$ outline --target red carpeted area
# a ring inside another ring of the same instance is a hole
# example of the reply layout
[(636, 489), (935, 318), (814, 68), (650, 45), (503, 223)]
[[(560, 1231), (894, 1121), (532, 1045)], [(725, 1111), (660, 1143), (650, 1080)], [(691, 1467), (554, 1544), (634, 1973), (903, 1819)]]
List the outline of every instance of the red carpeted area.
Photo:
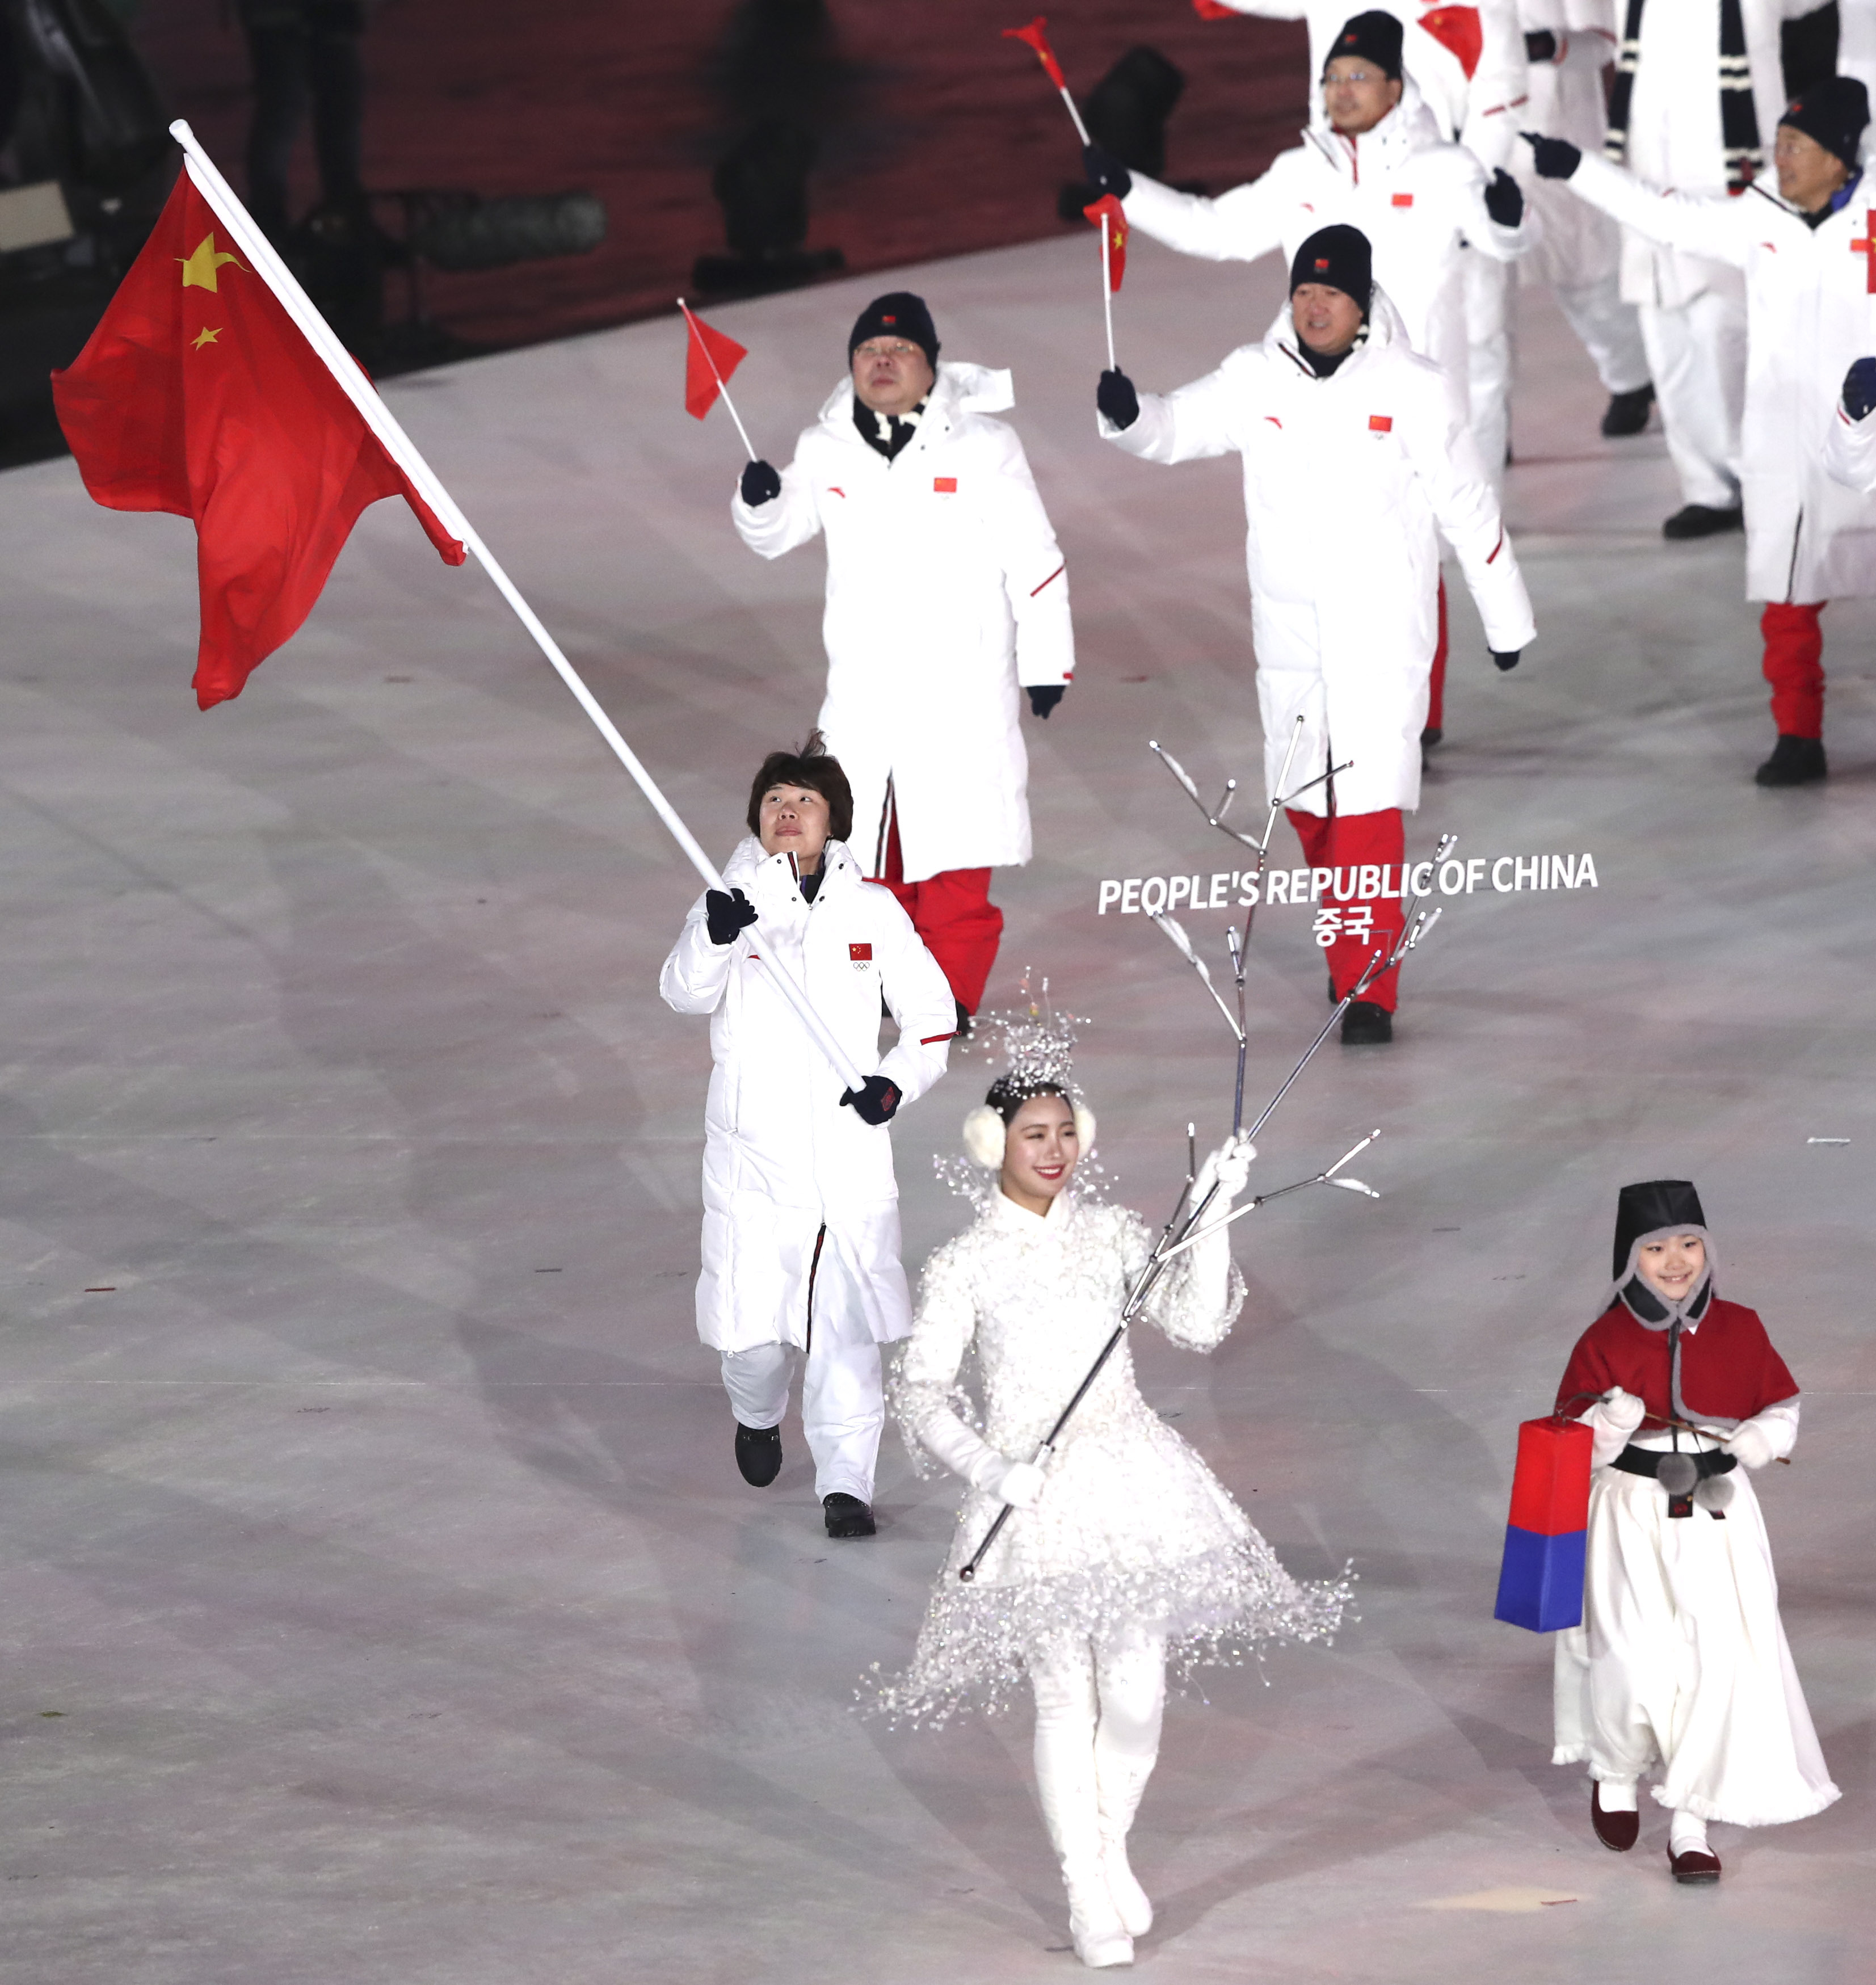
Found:
[[(383, 0), (367, 30), (367, 170), (373, 187), (462, 187), (486, 196), (590, 189), (609, 208), (609, 239), (589, 257), (433, 279), (430, 307), (452, 332), (479, 342), (525, 342), (655, 313), (686, 288), (695, 257), (723, 247), (721, 216), (709, 190), (712, 165), (739, 127), (726, 87), (727, 55), (742, 0), (656, 7), (643, 0)], [(1056, 189), (1077, 174), (1077, 146), (1064, 109), (1029, 51), (998, 34), (1029, 18), (1025, 0), (831, 0), (832, 79), (824, 96), (809, 247), (839, 247), (850, 270), (883, 268), (1056, 233)], [(1188, 0), (1069, 0), (1049, 16), (1050, 35), (1079, 94), (1136, 44), (1153, 45), (1184, 71), (1188, 86), (1169, 126), (1168, 176), (1223, 188), (1256, 173), (1291, 139), (1304, 113), (1307, 42), (1300, 24), (1197, 18)], [(247, 116), (246, 49), (224, 0), (172, 0), (140, 15), (136, 35), (178, 114), (187, 117), (238, 185)], [(314, 197), (309, 146), (303, 140), (300, 170), (305, 202)]]

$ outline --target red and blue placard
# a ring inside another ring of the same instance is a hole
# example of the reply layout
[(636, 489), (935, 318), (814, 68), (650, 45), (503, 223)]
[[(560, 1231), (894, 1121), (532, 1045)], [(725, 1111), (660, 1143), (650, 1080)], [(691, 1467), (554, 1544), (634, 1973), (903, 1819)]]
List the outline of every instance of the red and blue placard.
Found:
[(1525, 1422), (1519, 1428), (1517, 1458), (1495, 1617), (1540, 1634), (1577, 1626), (1582, 1622), (1586, 1542), (1592, 1436), (1588, 1426), (1552, 1416)]

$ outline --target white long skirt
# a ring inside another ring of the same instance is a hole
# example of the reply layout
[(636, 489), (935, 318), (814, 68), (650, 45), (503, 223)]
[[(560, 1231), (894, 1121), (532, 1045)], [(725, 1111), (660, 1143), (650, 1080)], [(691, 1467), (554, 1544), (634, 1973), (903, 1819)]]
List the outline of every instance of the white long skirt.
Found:
[(1736, 1490), (1721, 1521), (1697, 1506), (1690, 1518), (1669, 1518), (1666, 1496), (1653, 1479), (1602, 1467), (1592, 1477), (1588, 1529), (1584, 1624), (1558, 1634), (1554, 1677), (1556, 1763), (1587, 1762), (1594, 1779), (1634, 1780), (1660, 1764), (1655, 1800), (1708, 1819), (1747, 1826), (1779, 1824), (1814, 1815), (1841, 1795), (1829, 1777), (1779, 1617), (1776, 1578), (1761, 1510), (1743, 1469), (1727, 1476)]

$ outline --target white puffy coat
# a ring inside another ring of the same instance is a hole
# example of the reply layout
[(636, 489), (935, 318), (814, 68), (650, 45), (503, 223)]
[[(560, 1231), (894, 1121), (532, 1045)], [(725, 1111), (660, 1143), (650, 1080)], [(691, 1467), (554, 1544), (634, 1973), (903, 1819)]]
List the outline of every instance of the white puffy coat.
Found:
[[(1394, 15), (1403, 25), (1402, 68), (1434, 116), (1443, 138), (1465, 145), (1488, 170), (1508, 164), (1525, 97), (1526, 59), (1515, 0), (1485, 0), (1479, 5), (1382, 5), (1375, 9)], [(1304, 20), (1308, 26), (1312, 90), (1317, 90), (1334, 39), (1354, 12), (1366, 10), (1348, 0), (1222, 0), (1234, 12), (1273, 18)]]
[(1440, 139), (1434, 121), (1410, 83), (1401, 104), (1366, 136), (1347, 139), (1318, 123), (1304, 131), (1301, 145), (1280, 155), (1262, 177), (1213, 200), (1180, 193), (1136, 173), (1123, 208), (1130, 223), (1177, 250), (1212, 259), (1250, 260), (1279, 249), (1287, 263), (1307, 236), (1331, 223), (1351, 223), (1371, 241), (1375, 282), (1392, 300), (1412, 348), (1445, 368), (1465, 398), (1468, 374), (1462, 250), (1468, 242), (1495, 260), (1512, 260), (1523, 253), (1529, 238), (1525, 228), (1506, 229), (1492, 220), (1484, 203), (1486, 172), (1469, 151)]
[[(760, 921), (725, 947), (711, 942), (700, 897), (663, 966), (659, 989), (676, 1012), (710, 1014), (713, 1068), (706, 1110), (702, 1271), (696, 1292), (697, 1330), (704, 1343), (730, 1352), (775, 1342), (805, 1345), (815, 1241), (823, 1224), (861, 1300), (874, 1339), (898, 1338), (911, 1328), (889, 1127), (868, 1126), (839, 1100), (844, 1087), (760, 961), (765, 953), (787, 962), (855, 1064), (886, 1075), (911, 1102), (944, 1074), (956, 1014), (950, 986), (890, 891), (867, 882), (844, 843), (830, 841), (814, 904), (802, 898), (790, 855), (766, 855), (753, 835), (740, 843), (723, 870), (726, 886), (742, 888), (758, 911)], [(899, 1028), (899, 1042), (882, 1060), (878, 1056), (882, 995)]]
[[(1519, 24), (1525, 32), (1549, 31), (1557, 41), (1555, 60), (1529, 65), (1529, 105), (1519, 127), (1570, 142), (1587, 153), (1600, 153), (1607, 133), (1604, 73), (1614, 59), (1616, 45), (1615, 0), (1519, 0)], [(1517, 147), (1509, 163), (1543, 222), (1542, 240), (1521, 265), (1520, 274), (1527, 282), (1547, 283), (1566, 290), (1579, 289), (1618, 275), (1621, 254), (1621, 232), (1607, 216), (1569, 195), (1564, 186), (1535, 174), (1527, 149)]]
[(1072, 679), (1074, 653), (1065, 563), (1015, 430), (988, 415), (1014, 404), (1009, 372), (942, 361), (914, 438), (891, 463), (864, 440), (854, 423), (851, 381), (842, 381), (800, 438), (777, 499), (752, 509), (735, 497), (731, 512), (743, 541), (764, 557), (775, 559), (824, 530), (828, 553), (824, 634), (830, 670), (819, 724), (853, 787), (855, 845), (868, 875), (884, 872), (888, 781), (896, 807), (905, 882), (915, 883), (946, 870), (1027, 863), (1032, 853), (1025, 751), (1019, 724), (1019, 686), (1062, 685)]
[[(1336, 811), (1346, 815), (1418, 805), (1428, 678), (1436, 641), (1440, 532), (1455, 550), (1494, 650), (1520, 650), (1534, 637), (1529, 602), (1494, 494), (1448, 378), (1408, 348), (1391, 303), (1377, 286), (1368, 338), (1328, 378), (1318, 378), (1300, 356), (1287, 306), (1260, 344), (1240, 348), (1215, 372), (1165, 397), (1141, 395), (1139, 418), (1123, 432), (1102, 421), (1103, 435), (1129, 453), (1166, 464), (1237, 452), (1242, 457), (1258, 694), (1272, 796), (1298, 715), (1305, 726), (1288, 781), (1292, 788), (1337, 761), (1354, 762), (1334, 782)], [(1318, 786), (1298, 800), (1300, 810), (1327, 813), (1327, 788)]]
[(1748, 314), (1747, 378), (1742, 430), (1742, 482), (1747, 539), (1747, 598), (1810, 604), (1832, 598), (1876, 595), (1876, 502), (1834, 480), (1825, 458), (1844, 375), (1852, 361), (1871, 350), (1876, 304), (1869, 292), (1869, 251), (1852, 244), (1869, 240), (1871, 200), (1862, 189), (1814, 230), (1761, 183), (1734, 198), (1657, 193), (1606, 161), (1586, 156), (1566, 184), (1584, 199), (1651, 240), (1745, 271)]
[[(1644, 183), (1688, 193), (1725, 194), (1727, 182), (1720, 115), (1720, 0), (1649, 0), (1644, 7), (1629, 124), (1626, 166)], [(1725, 262), (1630, 233), (1624, 237), (1621, 293), (1625, 301), (1677, 308), (1713, 287), (1737, 292), (1738, 279)], [(1740, 0), (1760, 144), (1769, 163), (1777, 122), (1786, 105), (1780, 47), (1781, 23), (1812, 11), (1820, 0)]]

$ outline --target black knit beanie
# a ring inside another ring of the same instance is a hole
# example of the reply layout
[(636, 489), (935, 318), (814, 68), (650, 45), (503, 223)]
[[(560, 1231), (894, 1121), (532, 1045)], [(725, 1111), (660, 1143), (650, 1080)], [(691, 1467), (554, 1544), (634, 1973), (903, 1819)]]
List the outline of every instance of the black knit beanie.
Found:
[(1337, 223), (1317, 230), (1301, 244), (1290, 268), (1290, 294), (1304, 284), (1317, 284), (1337, 289), (1351, 297), (1366, 312), (1371, 303), (1373, 290), (1371, 248), (1368, 237), (1351, 225)]
[(849, 361), (861, 344), (878, 337), (894, 336), (920, 346), (929, 364), (935, 370), (940, 345), (933, 320), (922, 297), (911, 293), (896, 291), (877, 298), (859, 315), (850, 334), (847, 348)]
[(1374, 9), (1348, 18), (1324, 56), (1324, 69), (1331, 60), (1345, 56), (1361, 57), (1380, 66), (1390, 78), (1399, 81), (1402, 77), (1403, 25), (1401, 20), (1393, 14)]
[(1870, 115), (1868, 92), (1863, 82), (1854, 77), (1839, 75), (1820, 81), (1805, 90), (1786, 108), (1779, 121), (1808, 136), (1854, 171), (1858, 163), (1861, 141)]

